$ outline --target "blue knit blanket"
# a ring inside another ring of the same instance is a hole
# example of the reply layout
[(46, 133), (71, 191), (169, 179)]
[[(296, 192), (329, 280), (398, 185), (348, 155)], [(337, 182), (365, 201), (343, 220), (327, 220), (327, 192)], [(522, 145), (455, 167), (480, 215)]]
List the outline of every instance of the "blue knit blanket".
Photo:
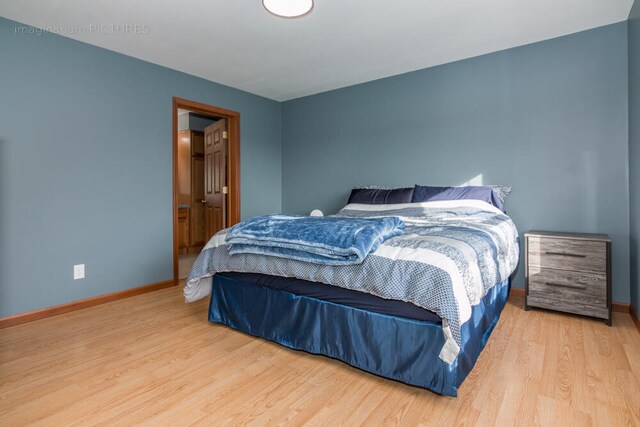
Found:
[(380, 244), (390, 238), (404, 233), (404, 223), (397, 217), (365, 218), (315, 217), (280, 215), (269, 215), (251, 218), (233, 226), (226, 235), (226, 244), (231, 255), (242, 254), (256, 254), (267, 255), (326, 265), (349, 265), (361, 263), (369, 253), (375, 251)]

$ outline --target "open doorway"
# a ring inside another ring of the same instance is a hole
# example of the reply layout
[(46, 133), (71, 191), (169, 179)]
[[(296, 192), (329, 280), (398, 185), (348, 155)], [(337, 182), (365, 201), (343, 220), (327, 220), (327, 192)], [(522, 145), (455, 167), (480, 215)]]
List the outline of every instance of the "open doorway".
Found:
[(186, 278), (197, 256), (205, 244), (218, 231), (239, 222), (239, 113), (178, 98), (173, 99), (173, 150), (174, 190), (173, 223), (174, 283)]

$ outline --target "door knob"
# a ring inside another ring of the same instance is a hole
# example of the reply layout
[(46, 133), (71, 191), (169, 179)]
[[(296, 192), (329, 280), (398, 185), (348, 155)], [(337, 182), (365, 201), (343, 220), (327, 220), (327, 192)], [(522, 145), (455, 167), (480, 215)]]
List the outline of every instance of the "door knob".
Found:
[(202, 199), (204, 200), (201, 200), (201, 203), (204, 203), (202, 204), (206, 203), (206, 200)]

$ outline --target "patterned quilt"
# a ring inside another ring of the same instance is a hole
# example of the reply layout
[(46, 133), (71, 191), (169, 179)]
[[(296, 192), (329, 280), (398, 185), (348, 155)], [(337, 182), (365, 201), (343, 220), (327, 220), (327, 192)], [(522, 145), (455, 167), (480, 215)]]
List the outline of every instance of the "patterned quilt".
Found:
[(349, 204), (336, 215), (340, 217), (372, 218), (398, 216), (405, 223), (405, 234), (386, 240), (359, 265), (329, 266), (270, 256), (251, 254), (229, 255), (225, 242), (226, 230), (219, 232), (210, 240), (196, 260), (184, 290), (185, 301), (191, 302), (207, 296), (211, 290), (211, 277), (217, 272), (233, 271), (259, 273), (314, 281), (368, 293), (384, 298), (405, 301), (434, 312), (442, 318), (446, 343), (440, 354), (442, 361), (452, 364), (459, 352), (462, 340), (460, 334), (461, 326), (470, 318), (472, 309), (493, 286), (508, 279), (517, 266), (519, 257), (518, 234), (513, 221), (504, 213), (487, 203), (476, 200), (457, 200), (418, 203), (379, 205)]

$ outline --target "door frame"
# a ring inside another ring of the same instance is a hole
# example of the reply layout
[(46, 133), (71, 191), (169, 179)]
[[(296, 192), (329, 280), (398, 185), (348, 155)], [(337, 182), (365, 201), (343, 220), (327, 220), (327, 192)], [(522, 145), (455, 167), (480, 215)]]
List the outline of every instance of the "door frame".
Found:
[(235, 111), (205, 104), (177, 97), (172, 97), (172, 154), (173, 176), (173, 283), (177, 286), (179, 281), (178, 226), (178, 109), (183, 109), (198, 113), (227, 119), (228, 133), (227, 170), (228, 181), (227, 226), (233, 225), (240, 221), (240, 113)]

